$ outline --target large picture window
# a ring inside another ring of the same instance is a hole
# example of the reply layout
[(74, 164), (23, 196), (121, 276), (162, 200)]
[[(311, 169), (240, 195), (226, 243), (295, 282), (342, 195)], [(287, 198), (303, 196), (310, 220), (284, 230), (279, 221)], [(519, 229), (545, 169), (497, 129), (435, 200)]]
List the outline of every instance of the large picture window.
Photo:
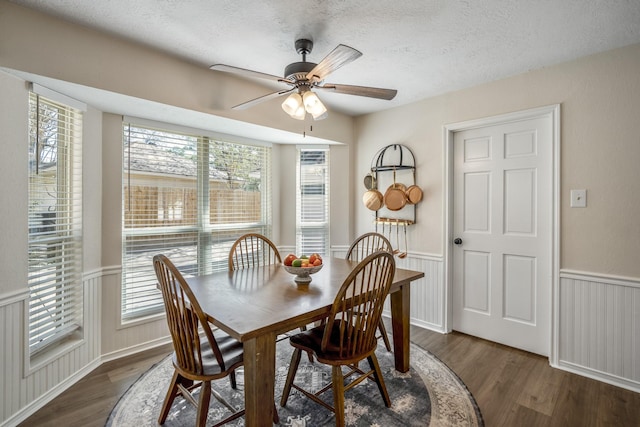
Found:
[(29, 309), (29, 351), (32, 356), (51, 346), (80, 333), (82, 322), (82, 166), (81, 140), (82, 130), (82, 111), (31, 92), (29, 102), (29, 155), (28, 164), (29, 176), (28, 199), (28, 280), (30, 294)]
[(156, 287), (156, 279), (152, 263), (153, 256), (162, 253), (169, 257), (186, 277), (226, 269), (229, 249), (235, 240), (244, 233), (255, 232), (271, 236), (271, 197), (270, 166), (271, 147), (233, 143), (202, 135), (181, 133), (125, 123), (123, 129), (124, 164), (123, 177), (123, 247), (122, 319), (127, 320), (163, 311), (161, 294)]
[(318, 253), (324, 256), (329, 253), (329, 150), (321, 148), (298, 148), (297, 177), (297, 196), (296, 205), (297, 217), (296, 221), (297, 227), (297, 236), (296, 249), (299, 254), (307, 254)]

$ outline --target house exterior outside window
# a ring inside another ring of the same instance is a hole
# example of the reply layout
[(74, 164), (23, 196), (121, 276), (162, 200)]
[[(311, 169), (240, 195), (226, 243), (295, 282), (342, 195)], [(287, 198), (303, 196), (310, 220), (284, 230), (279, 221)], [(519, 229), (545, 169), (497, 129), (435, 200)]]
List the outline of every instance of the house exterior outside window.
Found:
[(163, 312), (162, 295), (156, 287), (156, 278), (152, 263), (153, 255), (165, 254), (186, 277), (204, 274), (227, 269), (228, 252), (234, 241), (243, 234), (253, 232), (271, 236), (271, 148), (267, 146), (232, 143), (208, 136), (157, 129), (126, 122), (123, 127), (123, 228), (121, 317), (124, 322)]

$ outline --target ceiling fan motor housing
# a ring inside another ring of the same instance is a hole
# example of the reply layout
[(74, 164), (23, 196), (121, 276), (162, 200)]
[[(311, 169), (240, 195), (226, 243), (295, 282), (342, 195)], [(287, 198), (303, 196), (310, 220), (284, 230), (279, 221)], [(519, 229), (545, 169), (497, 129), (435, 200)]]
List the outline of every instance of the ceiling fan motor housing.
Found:
[(306, 76), (317, 64), (309, 62), (296, 62), (290, 64), (286, 66), (284, 73), (285, 80), (286, 79), (294, 82), (299, 81), (305, 81), (307, 80)]

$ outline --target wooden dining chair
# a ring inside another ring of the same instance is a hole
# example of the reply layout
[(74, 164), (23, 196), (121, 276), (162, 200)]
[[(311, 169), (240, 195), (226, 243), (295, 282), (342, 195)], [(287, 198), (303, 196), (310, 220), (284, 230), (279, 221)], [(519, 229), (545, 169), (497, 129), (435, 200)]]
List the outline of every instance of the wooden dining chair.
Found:
[[(395, 262), (392, 254), (386, 251), (378, 251), (368, 256), (356, 266), (343, 283), (335, 298), (328, 318), (325, 324), (294, 335), (289, 340), (294, 349), (281, 400), (281, 406), (286, 406), (291, 389), (294, 388), (321, 405), (334, 412), (336, 417), (336, 426), (344, 426), (344, 392), (368, 378), (375, 381), (386, 406), (390, 408), (391, 402), (382, 375), (375, 352), (377, 346), (376, 329), (381, 316), (385, 299), (389, 292), (395, 272)], [(318, 362), (332, 366), (332, 383), (313, 394), (294, 383), (302, 352), (311, 352)], [(333, 390), (334, 404), (333, 408), (318, 396), (329, 389)], [(366, 358), (371, 369), (365, 372), (358, 367), (359, 362)], [(344, 379), (355, 374), (355, 379), (345, 386)], [(343, 374), (342, 365), (349, 368), (347, 373)]]
[[(374, 232), (369, 232), (358, 237), (351, 245), (344, 259), (356, 261), (360, 261), (370, 254), (379, 250), (387, 251), (391, 253), (393, 250), (390, 241), (382, 234)], [(377, 338), (382, 338), (388, 352), (392, 350), (390, 343), (383, 320), (381, 317), (378, 327), (380, 334)]]
[[(232, 412), (228, 417), (214, 426), (220, 426), (244, 415), (245, 410), (238, 410), (232, 406), (221, 396), (211, 388), (211, 382), (230, 376), (231, 387), (236, 389), (235, 370), (243, 365), (243, 344), (220, 330), (213, 332), (207, 318), (182, 275), (165, 255), (156, 255), (153, 259), (155, 272), (162, 292), (167, 321), (174, 348), (173, 360), (174, 372), (158, 420), (161, 425), (165, 422), (175, 398), (179, 395), (197, 407), (196, 422), (197, 427), (206, 425), (211, 394)], [(192, 394), (199, 387), (200, 393), (198, 402)], [(274, 411), (274, 422), (278, 423), (278, 414)]]
[[(228, 261), (229, 271), (233, 271), (251, 267), (281, 263), (281, 256), (276, 246), (266, 236), (256, 233), (248, 233), (238, 238), (232, 246), (229, 252)], [(285, 334), (276, 339), (278, 342), (288, 338), (289, 334)], [(302, 331), (306, 330), (306, 325), (299, 328)]]
[(240, 269), (255, 266), (268, 265), (282, 262), (280, 254), (274, 243), (265, 236), (257, 233), (249, 233), (242, 236), (235, 241), (230, 250), (228, 257), (228, 266), (230, 271), (234, 271)]

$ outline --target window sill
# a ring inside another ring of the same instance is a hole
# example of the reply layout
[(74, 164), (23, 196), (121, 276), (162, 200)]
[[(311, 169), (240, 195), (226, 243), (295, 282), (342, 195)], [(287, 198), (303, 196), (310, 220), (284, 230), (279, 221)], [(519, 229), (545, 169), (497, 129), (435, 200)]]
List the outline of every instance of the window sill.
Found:
[(49, 364), (71, 352), (85, 344), (85, 339), (79, 335), (81, 334), (76, 334), (71, 336), (59, 343), (55, 344), (33, 356), (30, 355), (28, 349), (26, 352), (24, 375), (25, 378)]
[(156, 322), (160, 320), (165, 320), (165, 315), (164, 311), (159, 313), (149, 315), (129, 320), (123, 320), (121, 317), (118, 325), (116, 329), (119, 330), (125, 329), (137, 326), (144, 324)]

